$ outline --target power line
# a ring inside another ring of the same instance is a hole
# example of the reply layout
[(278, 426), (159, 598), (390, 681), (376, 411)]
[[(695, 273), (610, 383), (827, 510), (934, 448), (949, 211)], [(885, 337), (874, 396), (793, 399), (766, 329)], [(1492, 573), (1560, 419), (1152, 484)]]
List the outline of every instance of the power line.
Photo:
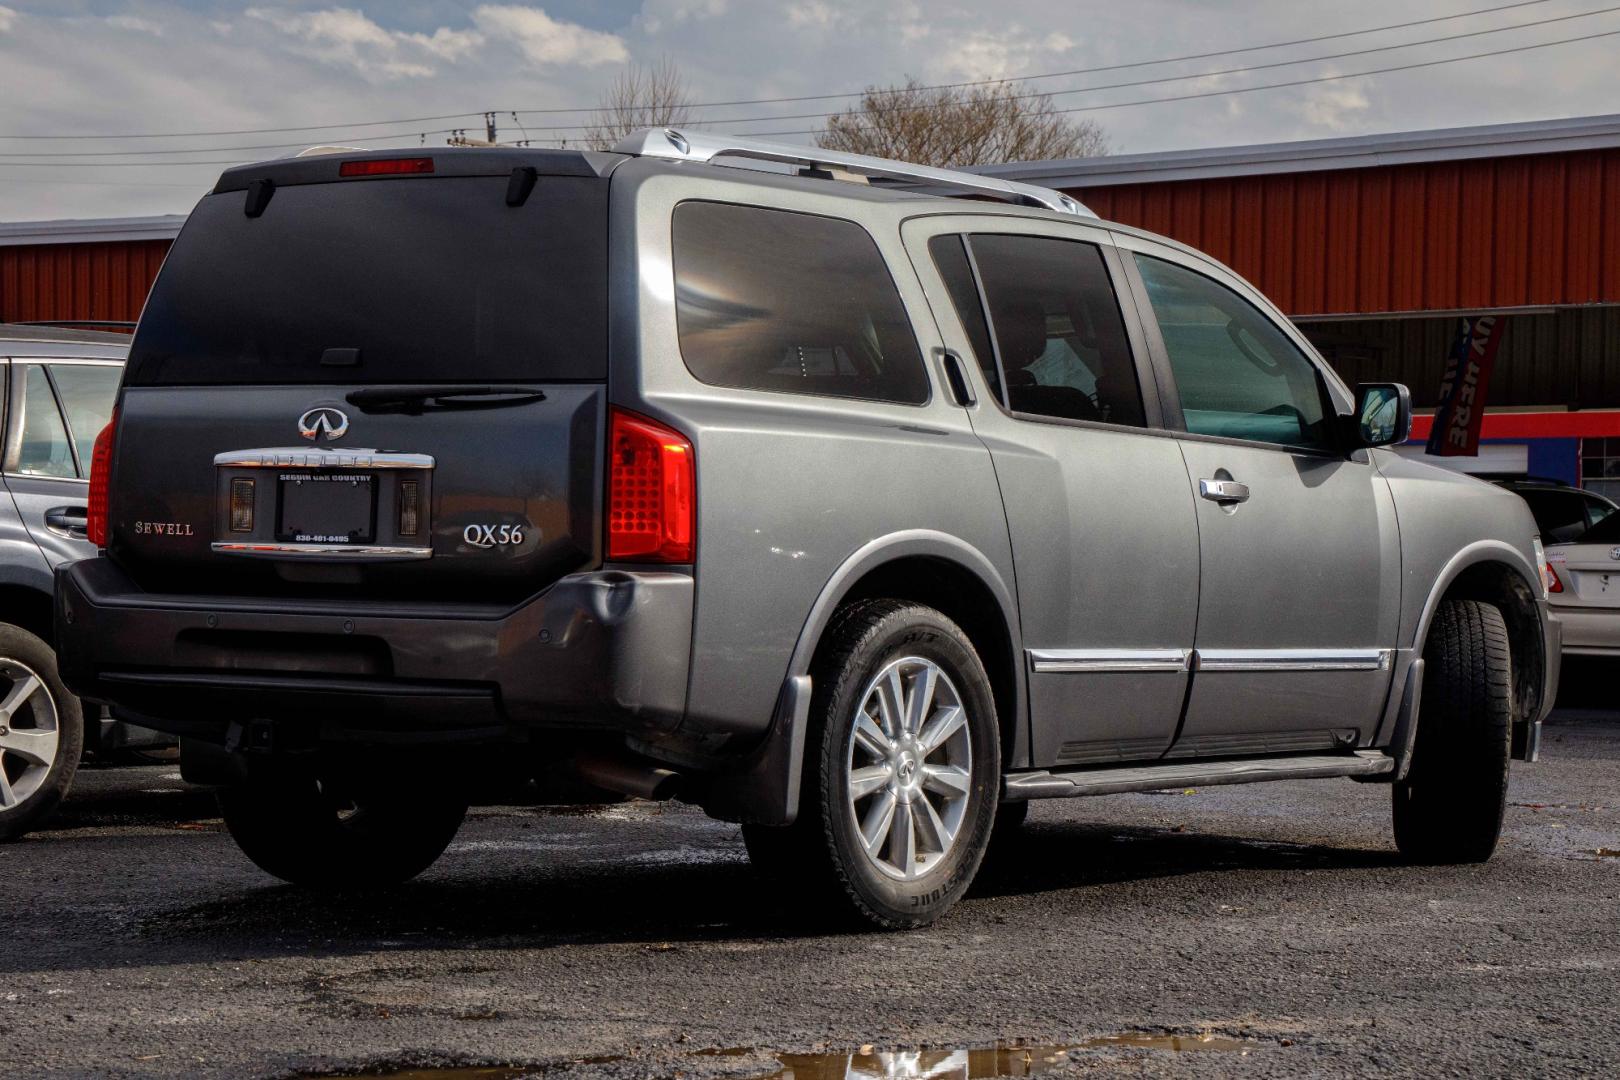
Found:
[[(1162, 97), (1052, 110), (1053, 114), (1082, 113), (1240, 94), (1321, 83), (1431, 67), (1478, 59), (1524, 52), (1567, 44), (1587, 42), (1620, 35), (1620, 30), (1612, 30), (1587, 35), (1448, 58), (1405, 64), (1359, 72), (1330, 75), (1255, 86), (1205, 91)], [(823, 128), (786, 131), (754, 132), (751, 136), (821, 135)]]
[[(1090, 74), (1306, 44), (1454, 20), (1545, 3), (1549, 0), (1519, 0), (1514, 2), (1447, 15), (1273, 43), (1149, 60), (1013, 77), (1007, 79), (927, 85), (917, 89), (948, 89), (999, 81), (1016, 82), (1083, 74)], [(488, 110), (474, 112), (385, 120), (269, 128), (153, 133), (32, 135), (18, 134), (0, 134), (0, 140), (98, 140), (184, 138), (324, 131), (457, 120), (483, 116)], [(693, 103), (688, 108), (708, 108), (859, 97), (864, 91)], [(495, 111), (531, 114), (552, 114), (599, 111), (600, 105)]]
[[(1010, 100), (1068, 96), (1077, 94), (1220, 77), (1382, 53), (1548, 25), (1620, 11), (1620, 5), (1497, 27), (1296, 59), (1276, 61), (1180, 75), (1132, 80), (1071, 89), (1011, 95)], [(102, 158), (297, 148), (304, 143), (129, 151), (19, 152), (0, 153), (0, 158)], [(713, 118), (699, 122), (714, 125), (823, 119), (842, 114), (834, 112)], [(903, 103), (906, 96), (929, 88), (920, 86), (914, 90), (900, 89), (888, 93), (896, 103), (884, 110), (891, 113), (949, 107), (953, 102)], [(466, 129), (437, 129), (426, 132), (409, 132), (374, 136), (356, 135), (357, 139), (392, 139), (459, 132)], [(572, 133), (585, 130), (585, 125), (543, 125), (523, 129), (527, 137), (531, 131)], [(487, 122), (495, 113), (480, 114)], [(1050, 77), (1039, 75), (1022, 77), (1028, 79)], [(1078, 110), (1062, 109), (1051, 112), (1070, 112)], [(1528, 6), (1523, 2), (1509, 7)], [(1256, 45), (1255, 49), (1275, 47)], [(978, 84), (940, 84), (957, 86)], [(1546, 0), (1528, 0), (1536, 4)], [(507, 110), (515, 118), (518, 112)], [(1181, 100), (1175, 96), (1164, 100)]]
[[(1620, 11), (1620, 4), (1599, 9), (1498, 27), (1297, 59), (1277, 61), (1187, 74), (1126, 81), (1064, 90), (1031, 92), (1009, 96), (1008, 101), (1047, 97), (1052, 98), (1110, 90), (1218, 77), (1381, 53), (1553, 24)], [(845, 111), (714, 118), (696, 121), (701, 124), (727, 124), (828, 118), (845, 112)], [(896, 104), (885, 111), (900, 112), (951, 107), (954, 101)], [(919, 87), (879, 91), (878, 95), (897, 100), (934, 88)], [(578, 131), (581, 127), (571, 125), (535, 126), (534, 131)]]
[[(1542, 4), (1549, 0), (1519, 0), (1515, 2), (1447, 15), (1292, 40), (1156, 59), (1010, 77), (917, 86), (917, 90), (953, 89), (1007, 82), (1019, 82), (1086, 74), (1093, 74), (1300, 45), (1413, 27)], [(866, 90), (846, 92), (694, 103), (684, 106), (691, 109), (746, 105), (777, 104), (856, 97), (861, 97)], [(588, 110), (559, 107), (515, 110), (524, 114), (565, 113)], [(704, 120), (699, 123), (737, 122), (729, 118), (718, 120)], [(784, 116), (777, 119), (800, 118)]]

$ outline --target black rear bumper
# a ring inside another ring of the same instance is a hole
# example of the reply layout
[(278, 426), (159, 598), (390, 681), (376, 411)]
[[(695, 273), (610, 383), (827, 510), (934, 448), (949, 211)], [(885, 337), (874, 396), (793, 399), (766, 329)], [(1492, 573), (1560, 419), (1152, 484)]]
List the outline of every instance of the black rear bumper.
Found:
[(693, 581), (688, 574), (606, 570), (567, 576), (518, 608), (468, 604), (229, 597), (147, 593), (105, 556), (68, 564), (57, 571), (56, 626), (60, 673), (75, 694), (111, 705), (117, 715), (163, 732), (224, 743), (234, 724), (304, 742), (451, 742), (517, 739), (534, 727), (589, 728), (636, 732), (672, 731), (684, 713), (692, 621)]

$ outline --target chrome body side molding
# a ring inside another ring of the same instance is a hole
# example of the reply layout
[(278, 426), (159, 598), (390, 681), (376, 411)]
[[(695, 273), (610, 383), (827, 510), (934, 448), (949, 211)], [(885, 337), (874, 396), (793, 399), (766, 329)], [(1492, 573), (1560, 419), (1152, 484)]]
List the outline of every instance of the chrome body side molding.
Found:
[(1191, 649), (1144, 649), (1040, 650), (1030, 649), (1028, 653), (1032, 670), (1038, 673), (1118, 673), (1183, 672), (1189, 669), (1192, 655)]
[(811, 169), (831, 167), (864, 177), (880, 177), (972, 192), (1076, 216), (1096, 218), (1096, 214), (1080, 202), (1054, 189), (954, 170), (936, 168), (870, 156), (724, 134), (668, 128), (651, 128), (625, 137), (612, 148), (614, 153), (705, 163), (725, 164), (715, 158), (730, 157), (787, 164)]
[(1198, 671), (1225, 672), (1271, 672), (1360, 671), (1389, 670), (1393, 657), (1393, 649), (1233, 649), (1229, 650), (1197, 650), (1195, 666)]
[(435, 460), (432, 455), (382, 451), (363, 448), (352, 448), (340, 450), (319, 450), (302, 447), (273, 447), (222, 452), (214, 456), (215, 467), (246, 468), (326, 468), (380, 470), (408, 469), (426, 470), (435, 468)]
[(1260, 649), (1206, 650), (1163, 649), (1029, 649), (1027, 653), (1032, 671), (1039, 673), (1125, 673), (1202, 671), (1219, 672), (1288, 672), (1389, 670), (1393, 662), (1393, 649)]

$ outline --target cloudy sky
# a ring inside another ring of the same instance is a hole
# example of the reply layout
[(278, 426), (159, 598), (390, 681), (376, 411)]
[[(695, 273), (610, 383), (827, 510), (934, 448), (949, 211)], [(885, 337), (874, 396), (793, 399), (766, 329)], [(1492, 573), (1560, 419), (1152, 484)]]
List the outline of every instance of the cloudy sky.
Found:
[[(273, 157), (319, 141), (384, 147), (442, 143), (451, 127), (482, 127), (481, 111), (497, 110), (501, 138), (555, 139), (576, 134), (590, 107), (625, 64), (669, 58), (682, 70), (697, 103), (845, 93), (911, 76), (932, 83), (1081, 71), (1022, 83), (1103, 124), (1120, 153), (1620, 112), (1620, 0), (1360, 0), (1356, 3), (1276, 0), (1230, 3), (1196, 0), (547, 0), (536, 3), (454, 3), (447, 0), (262, 0), (248, 5), (202, 0), (3, 0), (0, 20), (0, 221), (184, 212), (226, 163)], [(806, 143), (836, 100), (700, 108), (718, 129), (776, 133)], [(1188, 99), (1189, 95), (1348, 74), (1553, 42), (1546, 47), (1359, 78)], [(1370, 33), (1353, 32), (1450, 15), (1462, 17)], [(1251, 47), (1340, 35), (1274, 49)]]

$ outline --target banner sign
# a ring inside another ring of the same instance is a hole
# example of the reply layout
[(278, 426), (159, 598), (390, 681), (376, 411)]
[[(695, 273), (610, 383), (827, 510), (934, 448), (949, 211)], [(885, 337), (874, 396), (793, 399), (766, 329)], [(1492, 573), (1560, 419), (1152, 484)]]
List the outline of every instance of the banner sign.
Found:
[(1440, 456), (1477, 456), (1489, 380), (1496, 352), (1505, 328), (1505, 318), (1484, 315), (1461, 319), (1459, 335), (1450, 351), (1440, 391), (1440, 402), (1426, 447), (1426, 454)]

